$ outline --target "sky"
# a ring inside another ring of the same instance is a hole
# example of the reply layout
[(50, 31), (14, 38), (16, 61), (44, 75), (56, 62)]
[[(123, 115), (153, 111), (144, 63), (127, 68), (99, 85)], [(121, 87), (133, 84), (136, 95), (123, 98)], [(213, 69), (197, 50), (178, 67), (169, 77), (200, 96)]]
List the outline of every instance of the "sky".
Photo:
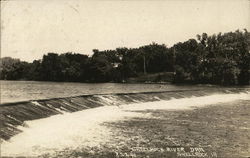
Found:
[(41, 59), (43, 55), (49, 52), (61, 53), (72, 52), (91, 55), (93, 49), (105, 50), (106, 49), (114, 49), (118, 47), (137, 47), (155, 42), (161, 44), (165, 44), (169, 47), (178, 42), (182, 42), (191, 38), (196, 38), (196, 35), (205, 32), (209, 35), (216, 33), (234, 31), (238, 29), (242, 30), (245, 28), (250, 31), (250, 0), (205, 0), (201, 1), (195, 0), (122, 0), (95, 0), (93, 1), (87, 0), (11, 0), (9, 1), (1, 1), (1, 57), (8, 56), (30, 62), (36, 59)]

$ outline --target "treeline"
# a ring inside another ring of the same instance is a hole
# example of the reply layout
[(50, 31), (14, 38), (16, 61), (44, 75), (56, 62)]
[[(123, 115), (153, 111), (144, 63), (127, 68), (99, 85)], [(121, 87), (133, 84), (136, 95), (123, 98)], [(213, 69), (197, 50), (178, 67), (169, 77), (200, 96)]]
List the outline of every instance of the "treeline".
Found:
[(234, 32), (221, 33), (208, 36), (205, 32), (201, 35), (197, 35), (197, 39), (190, 39), (184, 42), (180, 42), (169, 48), (166, 45), (154, 43), (137, 48), (118, 48), (114, 50), (107, 50), (101, 51), (94, 48), (92, 56), (68, 52), (63, 54), (49, 53), (43, 56), (42, 60), (35, 60), (30, 63), (7, 57), (1, 59), (1, 63), (0, 76), (2, 80), (26, 80), (49, 81), (93, 82), (122, 82), (131, 77), (135, 77), (148, 73), (173, 72), (174, 76), (173, 82), (178, 83), (203, 83), (227, 85), (245, 84), (249, 84), (250, 78), (250, 34), (247, 30), (241, 31), (238, 30)]

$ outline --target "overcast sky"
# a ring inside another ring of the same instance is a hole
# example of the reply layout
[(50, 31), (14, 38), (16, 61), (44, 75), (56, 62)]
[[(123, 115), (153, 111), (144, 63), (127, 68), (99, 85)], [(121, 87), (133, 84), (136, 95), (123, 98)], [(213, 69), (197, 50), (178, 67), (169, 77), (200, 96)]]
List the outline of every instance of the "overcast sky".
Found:
[(65, 52), (75, 52), (85, 54), (92, 54), (92, 49), (97, 49), (101, 50), (108, 49), (113, 49), (117, 47), (136, 47), (155, 42), (172, 46), (175, 42), (184, 41), (190, 38), (196, 38), (196, 35), (205, 32), (210, 35), (214, 33), (234, 31), (240, 29), (247, 28), (250, 32), (250, 1), (246, 0), (222, 1), (210, 0), (212, 1), (184, 0), (172, 0), (144, 1), (140, 0), (114, 1), (103, 0), (97, 1), (83, 1), (71, 0), (65, 1), (57, 0), (53, 1), (45, 0), (20, 0), (16, 1), (13, 0), (1, 2), (1, 57), (8, 56), (27, 61), (31, 61), (42, 58), (42, 55), (48, 52), (64, 53)]

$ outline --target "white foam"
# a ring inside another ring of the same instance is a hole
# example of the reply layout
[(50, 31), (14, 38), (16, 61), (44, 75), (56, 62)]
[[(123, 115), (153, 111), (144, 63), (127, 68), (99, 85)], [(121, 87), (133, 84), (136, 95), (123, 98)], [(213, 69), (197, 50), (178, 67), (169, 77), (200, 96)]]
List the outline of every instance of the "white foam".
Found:
[(125, 112), (121, 110), (115, 106), (106, 106), (92, 109), (89, 109), (73, 113), (68, 113), (61, 115), (56, 115), (48, 118), (25, 122), (29, 128), (26, 128), (21, 126), (19, 127), (23, 132), (15, 136), (8, 142), (3, 142), (2, 147), (2, 156), (36, 156), (41, 154), (50, 153), (68, 148), (74, 149), (82, 145), (87, 146), (97, 146), (108, 138), (110, 130), (100, 125), (101, 123), (106, 122), (125, 119), (131, 117), (138, 116), (138, 114), (131, 112)]
[(20, 122), (20, 121), (13, 117), (9, 115), (6, 116), (9, 117), (9, 118), (18, 122)]
[(31, 103), (33, 103), (33, 104), (38, 106), (43, 107), (41, 104), (36, 101), (32, 101)]
[(239, 99), (250, 100), (250, 93), (241, 93), (239, 94), (224, 94), (207, 96), (186, 98), (180, 99), (175, 99), (167, 101), (161, 101), (142, 103), (137, 103), (116, 107), (118, 106), (107, 106), (89, 109), (73, 113), (65, 113), (61, 115), (56, 115), (48, 118), (25, 122), (28, 126), (28, 128), (24, 127), (19, 127), (23, 132), (11, 138), (10, 142), (4, 141), (2, 144), (2, 156), (36, 156), (47, 153), (52, 154), (57, 151), (61, 151), (67, 148), (73, 150), (79, 147), (89, 147), (98, 146), (110, 139), (111, 133), (110, 129), (103, 125), (101, 123), (128, 119), (134, 117), (150, 117), (150, 114), (143, 114), (135, 111), (155, 109), (174, 110), (192, 109), (194, 107), (201, 107), (207, 105), (234, 101)]
[(111, 100), (109, 95), (107, 98), (107, 96), (103, 97), (105, 96), (98, 96), (98, 98), (100, 98), (104, 103), (105, 101), (108, 105), (112, 105), (114, 102), (113, 97)]
[(173, 99), (166, 101), (162, 100), (160, 101), (141, 103), (136, 103), (127, 105), (119, 106), (124, 110), (130, 110), (134, 111), (147, 110), (163, 109), (174, 110), (178, 110), (191, 109), (195, 107), (200, 107), (212, 104), (222, 103), (229, 102), (236, 100), (242, 99), (243, 100), (250, 100), (250, 93), (241, 93), (237, 94), (220, 94), (208, 96), (197, 97), (185, 98), (177, 99)]
[[(62, 107), (58, 108), (53, 108), (60, 113), (65, 114), (63, 113), (67, 113), (66, 110)], [(60, 109), (61, 108), (63, 109)]]

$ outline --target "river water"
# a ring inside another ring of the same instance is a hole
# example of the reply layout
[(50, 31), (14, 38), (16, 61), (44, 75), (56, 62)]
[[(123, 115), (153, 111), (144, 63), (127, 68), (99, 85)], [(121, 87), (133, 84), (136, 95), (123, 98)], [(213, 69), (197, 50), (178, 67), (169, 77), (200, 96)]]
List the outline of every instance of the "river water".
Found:
[[(174, 99), (167, 101), (163, 100), (154, 102), (140, 103), (119, 106), (106, 106), (84, 110), (72, 113), (65, 113), (61, 115), (55, 115), (47, 118), (30, 121), (25, 122), (26, 126), (24, 127), (20, 126), (19, 129), (23, 131), (9, 140), (2, 143), (2, 156), (23, 156), (34, 157), (38, 156), (45, 157), (62, 157), (61, 153), (67, 157), (67, 154), (71, 155), (75, 153), (83, 153), (83, 151), (87, 149), (87, 153), (99, 155), (91, 150), (97, 148), (102, 151), (103, 146), (111, 145), (111, 150), (113, 151), (118, 150), (115, 148), (125, 142), (111, 142), (126, 136), (120, 135), (121, 131), (116, 134), (113, 133), (112, 129), (102, 124), (111, 123), (115, 124), (115, 122), (128, 121), (135, 119), (161, 119), (158, 117), (155, 118), (149, 110), (170, 110), (176, 112), (180, 110), (191, 110), (195, 108), (201, 108), (208, 105), (227, 103), (242, 100), (250, 100), (250, 93), (237, 93), (235, 94), (217, 94), (209, 96), (193, 97), (190, 98)], [(84, 158), (76, 155), (72, 158)], [(168, 118), (164, 118), (165, 122), (168, 123)], [(153, 129), (150, 129), (151, 124), (149, 123), (148, 131)], [(131, 140), (127, 136), (124, 140)], [(187, 145), (182, 143), (176, 145)], [(247, 134), (248, 130), (245, 130), (245, 134)], [(183, 126), (184, 130), (187, 127)], [(84, 157), (91, 157), (90, 155)], [(207, 137), (205, 135), (201, 137)], [(231, 121), (229, 117), (229, 121)]]
[[(217, 150), (222, 145), (215, 146), (219, 142), (230, 142), (231, 136), (226, 133), (223, 135), (219, 132), (211, 134), (203, 134), (209, 130), (205, 126), (202, 128), (207, 130), (199, 131), (199, 127), (214, 118), (209, 115), (206, 111), (201, 114), (194, 112), (207, 106), (222, 105), (231, 105), (237, 109), (230, 111), (230, 115), (226, 117), (228, 112), (219, 110), (220, 114), (215, 118), (226, 122), (225, 129), (234, 128), (227, 133), (237, 133), (232, 137), (240, 141), (233, 144), (221, 144), (228, 147), (240, 144), (237, 148), (237, 152), (230, 150), (225, 152), (229, 154), (236, 153), (241, 156), (249, 155), (250, 153), (246, 146), (250, 145), (242, 140), (249, 139), (250, 119), (248, 111), (250, 96), (250, 86), (229, 88), (207, 85), (186, 85), (180, 86), (165, 84), (127, 84), (105, 83), (94, 84), (76, 83), (40, 82), (30, 81), (1, 81), (1, 103), (6, 103), (33, 100), (74, 96), (78, 96), (88, 94), (98, 94), (125, 93), (122, 95), (98, 95), (86, 97), (77, 97), (66, 99), (51, 99), (48, 101), (32, 101), (24, 103), (15, 103), (10, 106), (7, 104), (2, 104), (0, 111), (2, 115), (3, 127), (0, 134), (5, 134), (12, 129), (19, 131), (9, 139), (1, 140), (1, 152), (2, 156), (48, 157), (71, 157), (75, 158), (84, 157), (95, 157), (101, 152), (105, 153), (110, 150), (114, 152), (125, 154), (122, 148), (143, 147), (141, 143), (136, 144), (139, 137), (144, 143), (148, 137), (143, 136), (147, 132), (138, 133), (145, 128), (148, 133), (155, 124), (149, 121), (158, 120), (158, 123), (163, 123), (166, 127), (171, 129), (177, 127), (178, 121), (171, 125), (170, 122), (181, 117), (185, 116), (189, 119), (188, 113), (184, 112), (189, 110), (193, 111), (195, 120), (186, 120), (180, 125), (180, 131), (188, 131), (178, 135), (166, 133), (170, 142), (178, 146), (195, 146), (195, 141), (193, 144), (183, 143), (183, 138), (179, 138), (180, 136), (187, 135), (195, 130), (196, 135), (200, 135), (201, 138), (212, 137), (218, 137), (218, 140), (214, 143), (198, 140), (192, 133), (190, 139), (199, 142), (201, 146), (212, 147)], [(148, 120), (146, 126), (133, 132), (129, 130), (133, 124), (129, 122), (137, 119), (139, 121), (144, 120)], [(126, 93), (139, 92), (155, 92), (160, 90), (164, 93), (130, 94)], [(122, 126), (117, 123), (128, 122), (128, 126), (118, 129)], [(179, 111), (183, 113), (174, 119), (170, 118)], [(92, 109), (90, 103), (94, 105), (103, 103), (103, 105)], [(78, 106), (88, 107), (82, 110), (74, 111)], [(234, 119), (230, 117), (235, 113), (243, 111)], [(210, 130), (213, 132), (220, 131), (221, 127)], [(128, 135), (120, 134), (127, 130), (131, 133)], [(205, 122), (199, 119), (200, 116), (204, 117)], [(46, 115), (50, 111), (55, 111), (55, 113)], [(162, 139), (156, 138), (152, 141), (160, 141)], [(137, 153), (133, 150), (132, 154), (141, 154), (141, 152)], [(134, 133), (137, 133), (136, 137), (131, 138)], [(37, 117), (42, 114), (47, 117)], [(129, 144), (133, 139), (135, 144)], [(158, 133), (159, 137), (165, 133)], [(188, 126), (195, 125), (194, 129)], [(149, 101), (151, 97), (155, 101)], [(172, 112), (165, 116), (168, 111)], [(189, 90), (187, 91), (178, 91), (180, 90)], [(218, 111), (215, 109), (213, 113)], [(216, 123), (216, 127), (220, 124)], [(162, 151), (168, 154), (167, 151)], [(148, 151), (144, 153), (147, 155)]]
[(170, 91), (184, 89), (203, 89), (212, 88), (209, 85), (205, 86), (179, 86), (167, 84), (130, 84), (108, 83), (81, 83), (59, 82), (48, 82), (26, 81), (6, 81), (0, 80), (1, 88), (1, 103), (5, 103), (22, 101), (42, 99), (55, 98), (63, 97), (76, 96), (88, 94), (96, 94), (119, 93), (125, 93), (140, 92), (163, 91)]

